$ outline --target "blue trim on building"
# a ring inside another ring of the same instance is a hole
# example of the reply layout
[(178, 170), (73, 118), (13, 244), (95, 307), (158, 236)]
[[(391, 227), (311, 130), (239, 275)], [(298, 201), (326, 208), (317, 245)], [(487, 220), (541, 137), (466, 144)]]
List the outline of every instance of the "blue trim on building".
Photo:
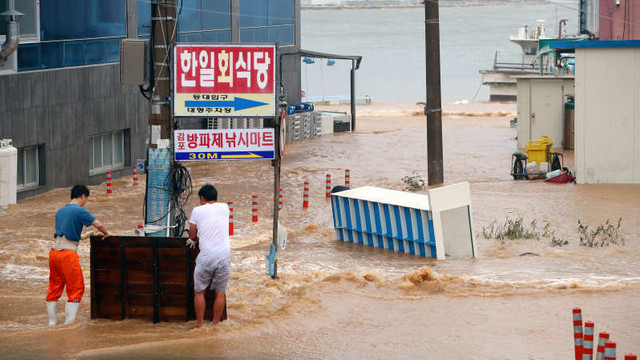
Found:
[(563, 41), (553, 41), (548, 44), (551, 49), (561, 49), (584, 48), (631, 48), (640, 47), (640, 40), (586, 40), (582, 41), (569, 42)]

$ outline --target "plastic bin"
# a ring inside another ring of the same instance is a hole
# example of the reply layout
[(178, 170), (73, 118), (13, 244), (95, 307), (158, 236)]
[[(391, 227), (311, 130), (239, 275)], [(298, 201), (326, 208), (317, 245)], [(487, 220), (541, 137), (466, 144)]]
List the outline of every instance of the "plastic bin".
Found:
[(548, 162), (549, 153), (553, 144), (552, 140), (547, 136), (541, 136), (541, 140), (530, 140), (528, 144), (525, 148), (528, 155), (529, 163), (534, 161), (539, 164), (544, 162)]

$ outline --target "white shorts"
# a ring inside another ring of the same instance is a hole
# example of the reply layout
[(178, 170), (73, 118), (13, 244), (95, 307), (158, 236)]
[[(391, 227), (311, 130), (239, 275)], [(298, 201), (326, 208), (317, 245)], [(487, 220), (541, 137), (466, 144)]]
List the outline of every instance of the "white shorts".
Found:
[(227, 287), (230, 275), (230, 256), (225, 256), (221, 257), (220, 254), (203, 252), (200, 252), (196, 259), (196, 264), (194, 272), (194, 290), (197, 292), (201, 292), (209, 288), (216, 291), (225, 292)]

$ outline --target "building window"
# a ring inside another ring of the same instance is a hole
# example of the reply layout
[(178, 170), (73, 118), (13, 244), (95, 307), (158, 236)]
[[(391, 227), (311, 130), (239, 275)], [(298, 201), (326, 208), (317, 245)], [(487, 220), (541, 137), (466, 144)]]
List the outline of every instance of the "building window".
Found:
[(537, 47), (526, 47), (525, 50), (525, 54), (528, 55), (536, 55), (538, 50)]
[(91, 175), (102, 173), (112, 169), (123, 168), (125, 165), (125, 132), (121, 130), (115, 132), (91, 137), (89, 140), (90, 174)]
[(283, 46), (288, 45), (294, 45), (295, 40), (294, 17), (294, 0), (240, 0), (240, 42), (245, 43), (277, 43)]
[[(16, 10), (24, 14), (19, 23), (20, 29), (20, 38), (21, 42), (30, 39), (37, 40), (37, 0), (22, 0), (18, 1), (15, 1), (15, 10)], [(7, 28), (4, 18), (0, 18), (0, 35), (6, 35)], [(9, 0), (0, 0), (0, 14), (8, 10), (8, 6)]]
[(151, 30), (151, 2), (139, 1), (137, 3), (137, 33), (138, 37), (147, 38), (149, 37)]
[[(35, 0), (25, 0), (19, 2), (18, 10), (26, 14), (21, 21), (21, 43), (18, 49), (18, 71), (22, 71), (71, 66), (76, 66), (115, 62), (119, 61), (119, 41), (126, 37), (126, 0), (48, 0), (39, 2), (39, 10)], [(26, 19), (35, 19), (31, 21), (31, 30), (22, 28), (22, 22)], [(34, 38), (33, 43), (23, 43), (22, 39), (26, 36), (30, 36), (29, 30)], [(41, 15), (39, 25), (36, 20), (39, 13)], [(40, 42), (37, 42), (37, 34), (40, 34)], [(0, 0), (0, 6), (5, 2), (8, 0)]]
[(39, 161), (38, 146), (31, 147), (27, 147), (19, 149), (18, 148), (17, 170), (17, 190), (35, 187), (39, 186)]
[(227, 0), (223, 1), (219, 0), (215, 1), (207, 0), (183, 0), (178, 7), (179, 12), (178, 27), (178, 42), (228, 42), (231, 40), (230, 33), (231, 24), (230, 1)]

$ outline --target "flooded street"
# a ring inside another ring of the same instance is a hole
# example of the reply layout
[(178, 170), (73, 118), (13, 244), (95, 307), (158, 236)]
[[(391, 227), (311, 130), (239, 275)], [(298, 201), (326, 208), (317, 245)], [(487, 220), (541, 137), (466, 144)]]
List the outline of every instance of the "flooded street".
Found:
[[(351, 169), (351, 187), (372, 186), (401, 190), (405, 187), (401, 179), (415, 171), (426, 177), (426, 121), (417, 105), (374, 105), (358, 107), (357, 132), (325, 135), (309, 141), (287, 144), (282, 170), (285, 209), (280, 219), (288, 229), (287, 248), (280, 253), (278, 281), (265, 276), (265, 258), (271, 241), (273, 170), (269, 161), (185, 163), (191, 170), (194, 192), (185, 209), (187, 216), (197, 204), (198, 187), (210, 182), (218, 188), (221, 202), (234, 201), (235, 235), (231, 237), (232, 273), (227, 294), (229, 320), (214, 328), (194, 329), (197, 322), (153, 324), (135, 320), (118, 321), (90, 320), (89, 244), (83, 243), (78, 249), (87, 287), (75, 325), (47, 327), (45, 297), (48, 281), (48, 250), (52, 243), (55, 211), (68, 202), (69, 188), (59, 189), (22, 201), (0, 213), (0, 345), (3, 359), (203, 359), (207, 358), (406, 359), (573, 359), (572, 308), (582, 307), (583, 319), (595, 322), (595, 332), (608, 331), (617, 344), (619, 359), (628, 352), (640, 353), (640, 341), (635, 333), (640, 315), (640, 185), (551, 184), (538, 181), (514, 181), (509, 174), (511, 154), (516, 150), (516, 130), (508, 126), (516, 111), (515, 104), (445, 105), (443, 116), (444, 179), (447, 185), (467, 181), (471, 184), (473, 230), (479, 256), (475, 259), (435, 260), (335, 240), (330, 203), (325, 198), (325, 175), (331, 173), (334, 186), (344, 184), (344, 169)], [(107, 196), (104, 185), (90, 187), (92, 194), (86, 207), (115, 234), (130, 235), (143, 218), (144, 186), (133, 187), (131, 176), (113, 181), (113, 194)], [(503, 223), (507, 217), (537, 223), (540, 228), (546, 221), (556, 237), (569, 241), (564, 247), (551, 247), (549, 238), (504, 241), (483, 238), (481, 230), (494, 222)], [(579, 246), (578, 218), (593, 229), (609, 220), (615, 224), (620, 217), (625, 245), (594, 248)], [(251, 223), (251, 195), (259, 197), (259, 223)], [(310, 209), (302, 210), (303, 181), (310, 181)], [(565, 152), (565, 166), (573, 168), (573, 152)]]

